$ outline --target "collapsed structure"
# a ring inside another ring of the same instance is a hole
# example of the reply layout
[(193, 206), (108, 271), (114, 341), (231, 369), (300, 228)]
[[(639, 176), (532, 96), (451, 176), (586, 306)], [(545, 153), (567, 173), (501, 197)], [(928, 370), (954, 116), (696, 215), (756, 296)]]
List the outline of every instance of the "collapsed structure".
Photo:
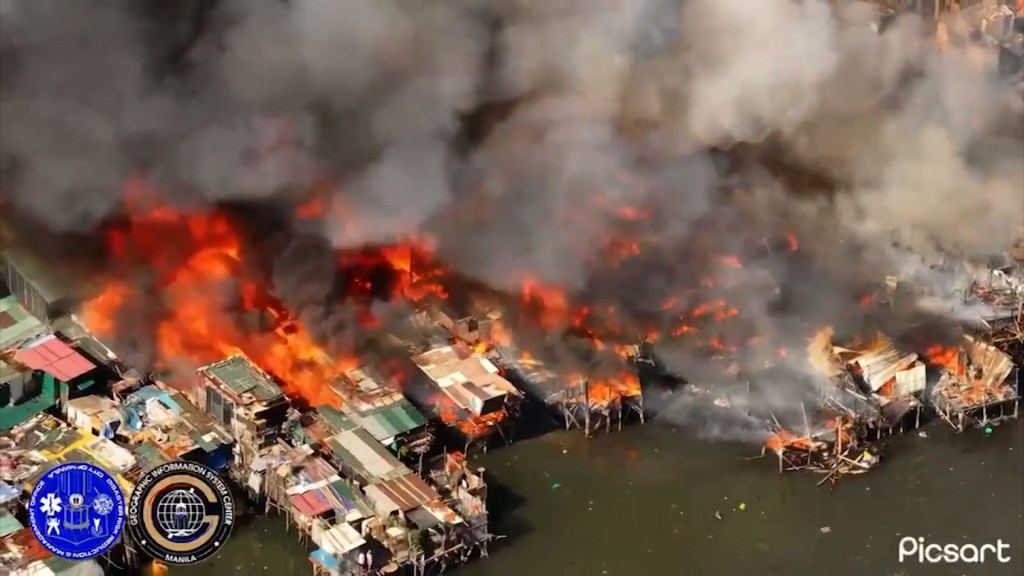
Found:
[[(808, 347), (809, 361), (820, 373), (833, 381), (834, 385), (852, 399), (854, 406), (847, 410), (856, 415), (861, 430), (859, 435), (873, 440), (920, 426), (923, 407), (922, 396), (926, 388), (926, 367), (916, 353), (906, 353), (899, 351), (893, 341), (885, 334), (878, 334), (868, 346), (859, 349), (838, 347), (832, 343), (833, 332), (830, 327), (817, 332)], [(844, 405), (842, 399), (833, 397), (829, 400), (838, 405)]]
[(1020, 396), (1019, 391), (1019, 367), (1015, 366), (1009, 355), (999, 350), (995, 345), (966, 335), (963, 344), (949, 351), (941, 378), (931, 391), (930, 400), (938, 415), (957, 430), (962, 431), (969, 427), (987, 427), (1018, 416)]

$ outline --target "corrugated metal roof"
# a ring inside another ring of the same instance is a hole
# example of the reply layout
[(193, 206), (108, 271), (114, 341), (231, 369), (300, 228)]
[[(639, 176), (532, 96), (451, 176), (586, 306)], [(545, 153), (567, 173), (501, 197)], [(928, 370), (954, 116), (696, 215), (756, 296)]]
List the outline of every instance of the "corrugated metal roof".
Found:
[(334, 511), (344, 514), (354, 510), (359, 510), (357, 499), (348, 485), (342, 479), (333, 483), (321, 486), (289, 497), (291, 503), (301, 514), (312, 517)]
[(407, 400), (402, 399), (396, 403), (373, 410), (364, 415), (368, 418), (376, 418), (386, 421), (392, 436), (403, 434), (427, 424), (427, 419)]
[(342, 523), (333, 526), (323, 534), (321, 544), (325, 550), (337, 555), (341, 555), (352, 551), (367, 543), (360, 534), (352, 526), (347, 523)]
[(95, 368), (94, 364), (55, 336), (48, 335), (26, 345), (15, 353), (16, 361), (34, 370), (42, 370), (59, 380), (67, 382)]
[(879, 391), (886, 383), (895, 378), (896, 374), (913, 366), (918, 358), (916, 354), (904, 354), (898, 350), (893, 342), (887, 336), (879, 334), (873, 347), (851, 361), (860, 367), (864, 380), (869, 384), (873, 391)]
[(427, 503), (440, 498), (439, 494), (418, 476), (410, 472), (400, 477), (373, 484), (365, 489), (367, 496), (379, 503), (382, 499), (386, 502), (393, 503), (395, 509), (405, 512), (421, 506)]
[(334, 509), (328, 501), (318, 490), (311, 490), (304, 493), (290, 496), (289, 500), (292, 506), (300, 513), (308, 517), (315, 517), (333, 510)]
[(234, 355), (222, 361), (208, 365), (200, 369), (201, 372), (223, 385), (236, 394), (241, 395), (247, 393), (251, 394), (261, 401), (273, 400), (283, 395), (282, 391), (269, 375), (259, 368), (243, 355)]
[(1001, 385), (1009, 378), (1014, 366), (1012, 359), (1005, 353), (988, 343), (967, 338), (970, 345), (969, 354), (972, 364), (980, 367), (982, 372), (981, 384), (987, 390)]
[(4, 508), (0, 507), (0, 537), (6, 536), (24, 528), (22, 524), (9, 512)]
[(331, 407), (322, 407), (317, 410), (328, 424), (337, 431), (351, 431), (362, 427), (367, 431), (378, 441), (386, 440), (426, 425), (427, 421), (408, 400), (403, 398), (398, 401), (388, 405), (374, 408), (361, 412), (346, 415)]
[(0, 300), (0, 350), (7, 349), (33, 339), (46, 332), (46, 327), (37, 319), (26, 311), (14, 296), (8, 296)]
[(342, 432), (329, 439), (328, 443), (336, 453), (337, 457), (370, 481), (385, 479), (408, 473), (410, 471), (365, 429), (358, 429), (353, 431)]
[(450, 345), (433, 349), (412, 358), (413, 362), (443, 391), (461, 408), (472, 411), (479, 415), (481, 408), (490, 400), (510, 395), (521, 396), (517, 388), (500, 375), (499, 370), (491, 361), (461, 345)]
[(357, 429), (360, 426), (348, 416), (342, 413), (338, 410), (330, 406), (317, 407), (317, 411), (327, 424), (339, 432), (344, 431), (349, 431)]

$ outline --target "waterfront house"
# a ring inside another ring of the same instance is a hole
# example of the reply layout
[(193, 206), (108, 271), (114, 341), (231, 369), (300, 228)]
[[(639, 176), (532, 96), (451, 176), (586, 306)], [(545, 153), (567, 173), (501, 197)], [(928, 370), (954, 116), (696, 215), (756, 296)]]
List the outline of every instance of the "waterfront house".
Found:
[(334, 432), (363, 428), (370, 432), (379, 442), (402, 454), (407, 452), (421, 454), (428, 452), (433, 443), (434, 438), (429, 429), (427, 420), (404, 395), (400, 384), (368, 365), (348, 370), (339, 375), (331, 385), (331, 389), (339, 398), (340, 409), (322, 407), (318, 409), (320, 415)]
[(245, 356), (236, 355), (198, 369), (199, 382), (194, 391), (194, 403), (201, 408), (217, 422), (229, 429), (236, 441), (236, 464), (244, 468), (253, 462), (261, 450), (275, 445), (280, 437), (288, 418), (290, 404), (281, 389), (270, 375), (259, 368)]
[(466, 440), (467, 447), (476, 444), (486, 446), (487, 440), (495, 434), (505, 435), (504, 426), (509, 425), (517, 414), (523, 397), (522, 393), (502, 376), (498, 368), (489, 360), (461, 343), (431, 349), (415, 356), (411, 359), (417, 370), (412, 380), (412, 396), (438, 415), (444, 423), (461, 434)]

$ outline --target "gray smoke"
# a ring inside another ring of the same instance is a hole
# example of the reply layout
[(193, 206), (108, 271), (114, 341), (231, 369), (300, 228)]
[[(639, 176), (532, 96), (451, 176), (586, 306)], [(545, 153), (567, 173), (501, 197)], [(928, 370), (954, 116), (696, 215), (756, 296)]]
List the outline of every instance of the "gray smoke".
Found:
[[(90, 231), (120, 209), (126, 176), (144, 174), (168, 202), (192, 208), (228, 201), (294, 204), (318, 181), (341, 206), (318, 230), (319, 243), (295, 238), (274, 267), (272, 280), (284, 300), (321, 336), (346, 332), (351, 313), (328, 302), (334, 280), (329, 249), (389, 242), (404, 234), (427, 230), (439, 239), (439, 254), (462, 273), (499, 289), (513, 289), (527, 276), (612, 300), (639, 326), (657, 314), (670, 326), (695, 305), (722, 298), (741, 311), (736, 321), (658, 346), (673, 366), (707, 383), (734, 379), (728, 365), (750, 374), (773, 364), (771, 403), (797, 402), (811, 393), (801, 355), (808, 330), (827, 323), (855, 333), (867, 324), (855, 301), (862, 286), (892, 275), (938, 283), (922, 254), (982, 260), (1002, 254), (1024, 217), (1024, 146), (1006, 89), (972, 49), (936, 50), (922, 20), (903, 14), (881, 35), (873, 4), (816, 0), (490, 0), (195, 0), (186, 2), (6, 0), (0, 13), (2, 199), (11, 212), (39, 221), (55, 233)], [(609, 264), (604, 245), (610, 234), (642, 235), (640, 262), (596, 274), (594, 263)], [(703, 346), (712, 333), (737, 349), (722, 360)], [(777, 243), (786, 233), (800, 241), (797, 259)], [(647, 215), (640, 226), (622, 220), (624, 206)], [(884, 320), (895, 333), (910, 321), (901, 316)], [(721, 262), (725, 254), (742, 261), (742, 269)], [(962, 311), (941, 308), (952, 324)], [(766, 344), (746, 347), (754, 335)]]

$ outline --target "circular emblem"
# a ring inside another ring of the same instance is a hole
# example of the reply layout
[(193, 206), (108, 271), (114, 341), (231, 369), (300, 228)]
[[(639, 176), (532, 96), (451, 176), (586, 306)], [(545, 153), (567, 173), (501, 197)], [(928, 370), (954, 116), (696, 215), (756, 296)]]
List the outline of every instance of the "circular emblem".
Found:
[(140, 478), (127, 506), (127, 529), (132, 539), (141, 549), (154, 558), (168, 564), (181, 565), (199, 562), (216, 553), (229, 537), (233, 526), (233, 499), (228, 486), (215, 471), (196, 463), (177, 461), (159, 465)]
[(102, 555), (115, 544), (120, 536), (125, 524), (125, 500), (120, 488), (113, 476), (101, 468), (87, 463), (66, 463), (53, 468), (41, 477), (32, 490), (29, 503), (29, 519), (32, 532), (45, 549), (57, 556), (72, 560), (83, 560)]

